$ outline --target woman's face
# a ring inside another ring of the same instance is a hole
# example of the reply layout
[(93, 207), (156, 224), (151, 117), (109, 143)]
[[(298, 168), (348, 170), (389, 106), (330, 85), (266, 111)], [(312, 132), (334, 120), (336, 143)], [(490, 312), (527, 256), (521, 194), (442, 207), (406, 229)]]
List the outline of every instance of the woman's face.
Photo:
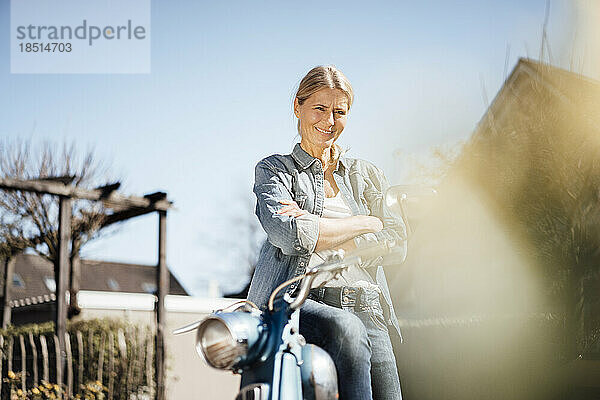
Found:
[(343, 131), (347, 121), (348, 105), (348, 100), (344, 92), (338, 89), (325, 88), (313, 94), (301, 106), (296, 98), (294, 102), (294, 112), (300, 123), (301, 142), (312, 147), (321, 148), (331, 147)]

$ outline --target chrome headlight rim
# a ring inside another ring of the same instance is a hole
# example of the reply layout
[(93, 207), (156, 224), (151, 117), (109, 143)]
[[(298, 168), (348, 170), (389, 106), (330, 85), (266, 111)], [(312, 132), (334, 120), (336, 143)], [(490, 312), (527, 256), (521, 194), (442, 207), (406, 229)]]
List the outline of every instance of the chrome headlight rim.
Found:
[[(196, 341), (196, 351), (203, 359), (207, 364), (214, 368), (223, 370), (234, 369), (243, 357), (247, 354), (248, 348), (248, 342), (246, 338), (236, 336), (226, 320), (214, 314), (205, 319), (199, 326), (197, 330)], [(223, 338), (222, 341), (229, 341), (230, 347), (229, 349), (220, 348), (212, 351), (215, 354), (211, 354), (204, 342), (208, 329), (211, 329), (215, 323), (219, 324), (225, 330), (227, 337)], [(218, 363), (214, 356), (219, 356), (223, 357), (222, 351), (228, 351), (233, 352), (222, 361)]]

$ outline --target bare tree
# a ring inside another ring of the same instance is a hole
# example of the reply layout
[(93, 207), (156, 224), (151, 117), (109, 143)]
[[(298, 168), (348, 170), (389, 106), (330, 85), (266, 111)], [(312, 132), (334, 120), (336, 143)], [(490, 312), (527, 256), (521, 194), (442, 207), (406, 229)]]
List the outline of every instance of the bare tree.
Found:
[[(50, 180), (88, 189), (100, 186), (106, 181), (109, 171), (95, 156), (93, 149), (81, 153), (73, 142), (58, 145), (47, 142), (35, 145), (31, 140), (5, 140), (0, 143), (0, 177), (23, 180)], [(0, 191), (0, 256), (6, 260), (28, 248), (55, 264), (57, 259), (58, 245), (58, 221), (59, 199), (55, 196), (19, 191)], [(78, 199), (73, 202), (73, 214), (71, 251), (73, 264), (71, 280), (72, 293), (77, 292), (78, 280), (78, 255), (81, 247), (98, 236), (104, 220), (108, 212), (102, 203)]]
[[(97, 187), (107, 177), (108, 171), (96, 158), (92, 149), (81, 154), (74, 143), (64, 143), (60, 147), (47, 142), (37, 146), (30, 141), (15, 140), (0, 142), (0, 177), (24, 180), (56, 180), (79, 187), (88, 188)], [(56, 258), (58, 217), (58, 199), (54, 196), (16, 191), (1, 191), (0, 196), (0, 220), (2, 227), (0, 231), (0, 242), (5, 243), (12, 243), (16, 240), (21, 243), (20, 247), (29, 248), (51, 261)], [(95, 203), (84, 200), (76, 200), (73, 205), (74, 222), (72, 227), (73, 235), (73, 252), (77, 252), (82, 246), (97, 235), (106, 211), (101, 203)]]
[(231, 276), (246, 276), (247, 280), (244, 288), (240, 289), (229, 282), (225, 288), (227, 297), (245, 297), (252, 277), (260, 248), (266, 236), (254, 213), (254, 198), (246, 193), (240, 192), (229, 211), (229, 215), (221, 216), (210, 226), (220, 226), (225, 229), (202, 233), (202, 246), (214, 253), (216, 249), (221, 249), (225, 268), (229, 270)]

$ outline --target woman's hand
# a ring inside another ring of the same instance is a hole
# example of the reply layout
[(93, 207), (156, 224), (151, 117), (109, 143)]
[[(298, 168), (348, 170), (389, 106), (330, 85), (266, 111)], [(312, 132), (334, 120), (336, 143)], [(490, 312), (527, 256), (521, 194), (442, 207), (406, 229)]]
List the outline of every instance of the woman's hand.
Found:
[(344, 250), (345, 252), (349, 252), (355, 250), (357, 247), (355, 243), (354, 239), (351, 239), (335, 247), (339, 250)]
[(291, 200), (279, 200), (279, 202), (285, 206), (277, 211), (278, 214), (283, 215), (294, 217), (297, 217), (308, 214), (308, 211), (301, 209), (295, 201)]
[(383, 228), (383, 223), (378, 217), (362, 215), (358, 215), (352, 218), (359, 219), (359, 223), (363, 228), (361, 233), (375, 233), (381, 231)]

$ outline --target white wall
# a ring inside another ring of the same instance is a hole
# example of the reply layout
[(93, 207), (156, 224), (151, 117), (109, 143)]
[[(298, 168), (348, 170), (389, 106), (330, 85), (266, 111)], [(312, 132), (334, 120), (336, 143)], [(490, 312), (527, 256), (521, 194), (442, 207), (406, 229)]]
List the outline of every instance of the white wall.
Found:
[[(195, 331), (184, 335), (175, 336), (171, 333), (175, 329), (206, 317), (211, 311), (232, 304), (235, 300), (222, 298), (218, 299), (198, 298), (183, 296), (167, 296), (165, 303), (167, 311), (166, 325), (167, 367), (167, 399), (192, 399), (233, 400), (239, 389), (239, 376), (228, 372), (214, 369), (206, 365), (196, 353), (195, 348)], [(141, 323), (153, 326), (154, 322), (153, 308), (155, 296), (147, 294), (131, 294), (103, 292), (80, 291), (78, 297), (78, 301), (82, 311), (78, 318), (84, 319), (101, 318), (123, 318), (134, 323)]]

